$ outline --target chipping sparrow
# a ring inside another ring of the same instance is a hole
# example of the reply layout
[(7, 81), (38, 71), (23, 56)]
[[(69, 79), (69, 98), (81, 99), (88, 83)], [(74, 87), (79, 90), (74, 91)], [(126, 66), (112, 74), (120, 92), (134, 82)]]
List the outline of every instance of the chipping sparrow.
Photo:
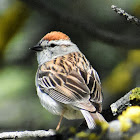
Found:
[(99, 121), (106, 121), (100, 113), (102, 109), (102, 101), (103, 97), (101, 89), (101, 85), (99, 77), (96, 71), (92, 67), (89, 62), (86, 58), (80, 51), (76, 45), (76, 44), (72, 43), (68, 36), (61, 32), (54, 31), (45, 35), (39, 42), (36, 46), (30, 49), (37, 51), (38, 69), (36, 75), (36, 83), (37, 93), (40, 99), (42, 106), (53, 114), (60, 115), (61, 117), (60, 121), (56, 129), (59, 129), (62, 117), (69, 119), (78, 119), (85, 118), (89, 129), (94, 128), (96, 124), (96, 120)]

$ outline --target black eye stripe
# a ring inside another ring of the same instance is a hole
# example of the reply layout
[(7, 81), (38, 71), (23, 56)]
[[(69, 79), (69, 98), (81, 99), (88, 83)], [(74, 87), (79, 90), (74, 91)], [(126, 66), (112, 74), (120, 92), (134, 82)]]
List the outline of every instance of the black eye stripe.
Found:
[(57, 45), (53, 43), (52, 44), (51, 42), (50, 47), (55, 47)]

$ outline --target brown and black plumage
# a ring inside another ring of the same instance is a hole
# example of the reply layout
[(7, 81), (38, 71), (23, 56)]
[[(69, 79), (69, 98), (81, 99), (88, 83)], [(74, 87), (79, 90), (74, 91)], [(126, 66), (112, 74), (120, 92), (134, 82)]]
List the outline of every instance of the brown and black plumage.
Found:
[[(64, 53), (66, 52), (68, 47), (77, 47), (74, 43), (70, 44), (71, 42), (69, 38), (69, 37), (62, 33), (62, 39), (61, 36), (61, 32), (59, 32), (59, 35), (55, 38), (54, 34), (58, 34), (53, 32), (53, 35), (50, 33), (44, 37), (41, 41), (40, 45), (41, 47), (41, 44), (44, 40), (50, 42), (56, 43), (60, 40), (59, 44), (60, 45), (56, 44), (57, 50), (59, 46), (64, 52), (61, 53), (64, 55), (59, 55), (59, 53), (54, 51), (50, 53), (55, 53), (59, 56), (55, 57), (52, 56), (52, 59), (49, 59), (40, 64), (36, 75), (36, 83), (38, 94), (40, 98), (42, 105), (47, 109), (53, 113), (58, 115), (62, 115), (68, 119), (78, 119), (83, 117), (84, 116), (87, 122), (89, 128), (94, 128), (95, 126), (95, 120), (104, 121), (105, 121), (103, 117), (100, 113), (102, 109), (102, 103), (103, 97), (101, 89), (101, 83), (99, 77), (97, 73), (92, 67), (89, 62), (81, 52), (80, 52), (78, 48), (75, 48), (78, 50), (71, 48), (70, 52)], [(47, 53), (50, 48), (53, 50), (55, 45), (53, 44), (53, 47), (48, 45), (48, 50), (46, 51)], [(55, 42), (53, 41), (55, 40), (57, 41)], [(42, 48), (44, 47), (46, 49), (43, 45)], [(52, 102), (52, 107), (51, 105)]]

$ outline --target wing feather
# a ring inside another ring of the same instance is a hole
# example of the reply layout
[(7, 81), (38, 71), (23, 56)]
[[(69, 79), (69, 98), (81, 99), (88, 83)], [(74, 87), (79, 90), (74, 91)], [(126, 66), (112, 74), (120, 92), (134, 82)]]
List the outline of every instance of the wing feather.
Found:
[[(83, 59), (83, 55), (79, 54), (81, 55), (75, 53), (74, 55), (67, 55), (62, 57), (58, 57), (55, 61), (51, 61), (43, 64), (43, 65), (39, 67), (37, 75), (37, 84), (43, 92), (44, 92), (49, 95), (54, 99), (62, 103), (67, 104), (71, 104), (82, 109), (84, 109), (90, 111), (94, 111), (96, 110), (93, 104), (99, 104), (99, 107), (102, 102), (102, 98), (101, 85), (99, 77), (97, 73), (90, 65), (86, 58)], [(78, 59), (75, 57), (78, 56)], [(74, 58), (71, 57), (74, 56)]]

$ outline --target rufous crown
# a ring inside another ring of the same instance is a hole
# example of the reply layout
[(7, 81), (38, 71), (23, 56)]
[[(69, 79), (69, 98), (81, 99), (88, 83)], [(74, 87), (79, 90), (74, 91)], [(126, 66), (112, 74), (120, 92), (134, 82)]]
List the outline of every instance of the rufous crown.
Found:
[(43, 39), (46, 40), (50, 41), (53, 40), (58, 40), (62, 39), (63, 40), (70, 40), (70, 38), (65, 34), (61, 32), (57, 31), (53, 31), (49, 33), (44, 36)]

